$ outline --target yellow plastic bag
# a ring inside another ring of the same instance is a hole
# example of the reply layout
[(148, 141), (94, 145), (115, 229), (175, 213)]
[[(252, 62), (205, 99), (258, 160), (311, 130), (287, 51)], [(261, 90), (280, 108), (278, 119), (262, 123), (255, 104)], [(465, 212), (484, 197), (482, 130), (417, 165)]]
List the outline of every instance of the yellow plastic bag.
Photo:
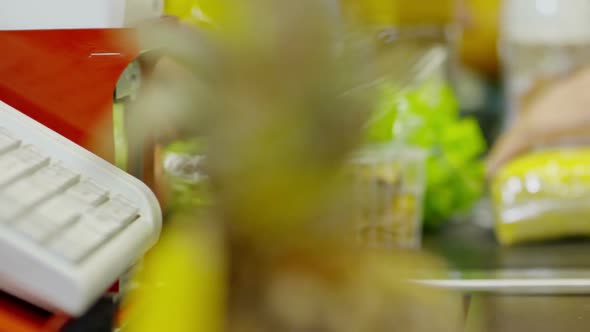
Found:
[(541, 151), (524, 156), (506, 165), (492, 181), (492, 194), (496, 218), (496, 234), (501, 244), (510, 245), (533, 241), (551, 240), (570, 237), (590, 237), (590, 148), (572, 148)]

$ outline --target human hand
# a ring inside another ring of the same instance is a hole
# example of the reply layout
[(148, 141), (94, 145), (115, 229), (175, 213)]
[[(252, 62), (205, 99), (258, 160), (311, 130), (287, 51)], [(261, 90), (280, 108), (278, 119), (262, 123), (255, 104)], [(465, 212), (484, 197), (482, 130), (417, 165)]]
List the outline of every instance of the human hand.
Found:
[(551, 86), (539, 97), (528, 105), (519, 116), (514, 124), (500, 139), (492, 150), (487, 162), (488, 176), (493, 176), (500, 167), (515, 157), (541, 146), (552, 146), (566, 144), (579, 144), (590, 140), (590, 95), (588, 91), (590, 87), (590, 67), (568, 78), (557, 82)]

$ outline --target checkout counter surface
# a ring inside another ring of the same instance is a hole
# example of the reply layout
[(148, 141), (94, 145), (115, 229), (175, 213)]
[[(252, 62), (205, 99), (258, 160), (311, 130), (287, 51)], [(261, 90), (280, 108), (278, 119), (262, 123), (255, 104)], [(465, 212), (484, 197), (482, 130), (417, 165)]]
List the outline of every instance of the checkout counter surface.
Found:
[(430, 280), (425, 282), (437, 286), (470, 293), (547, 294), (590, 294), (590, 241), (582, 239), (569, 240), (558, 242), (526, 245), (510, 247), (502, 247), (495, 240), (493, 231), (469, 222), (450, 225), (439, 234), (424, 237), (424, 246), (427, 250), (443, 257), (448, 261), (450, 268), (447, 280)]

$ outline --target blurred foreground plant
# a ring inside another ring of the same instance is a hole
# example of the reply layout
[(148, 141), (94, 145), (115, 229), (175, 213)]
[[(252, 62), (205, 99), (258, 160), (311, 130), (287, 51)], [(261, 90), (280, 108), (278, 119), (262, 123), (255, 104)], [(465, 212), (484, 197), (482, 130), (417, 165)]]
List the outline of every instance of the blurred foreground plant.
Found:
[[(361, 251), (350, 241), (352, 228), (348, 221), (352, 202), (348, 185), (340, 175), (343, 165), (360, 140), (363, 124), (372, 109), (372, 65), (369, 45), (361, 40), (344, 38), (347, 27), (339, 23), (324, 3), (316, 0), (217, 0), (208, 10), (216, 28), (200, 32), (173, 26), (147, 27), (142, 33), (147, 47), (161, 47), (166, 57), (136, 107), (141, 108), (142, 119), (130, 134), (140, 136), (169, 120), (187, 134), (206, 138), (207, 173), (210, 179), (212, 206), (203, 218), (191, 215), (181, 217), (199, 221), (174, 226), (148, 264), (144, 278), (169, 290), (141, 294), (137, 310), (147, 309), (135, 331), (157, 330), (164, 322), (160, 315), (179, 320), (193, 320), (192, 329), (186, 324), (176, 324), (176, 331), (217, 331), (454, 331), (460, 309), (458, 300), (448, 294), (418, 287), (407, 282), (419, 271), (430, 274), (443, 270), (439, 263), (418, 253), (379, 254)], [(226, 291), (213, 292), (186, 284), (203, 282), (203, 275), (220, 277), (208, 282), (216, 289), (220, 282)], [(179, 305), (194, 308), (195, 314), (189, 317), (190, 310), (174, 310), (174, 300), (185, 296)], [(196, 243), (184, 247), (164, 245), (189, 239), (193, 233)], [(221, 239), (221, 246), (203, 240), (208, 231)], [(176, 264), (195, 267), (190, 271), (174, 268)], [(177, 254), (176, 250), (190, 251), (192, 246), (195, 255)], [(194, 322), (196, 316), (218, 322)], [(213, 264), (210, 257), (218, 257)]]

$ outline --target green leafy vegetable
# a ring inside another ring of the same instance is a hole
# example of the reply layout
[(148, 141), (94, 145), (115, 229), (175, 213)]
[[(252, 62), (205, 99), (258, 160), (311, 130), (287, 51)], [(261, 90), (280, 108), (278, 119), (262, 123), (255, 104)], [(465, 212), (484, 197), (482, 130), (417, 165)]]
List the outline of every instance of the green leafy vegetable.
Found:
[(470, 208), (482, 195), (484, 183), (484, 166), (480, 158), (486, 149), (486, 144), (477, 122), (471, 118), (461, 118), (458, 113), (458, 103), (450, 86), (441, 79), (432, 78), (410, 89), (402, 91), (390, 85), (384, 86), (382, 92), (382, 100), (366, 128), (366, 143), (381, 143), (395, 141), (400, 143), (425, 148), (430, 152), (427, 162), (427, 184), (425, 200), (424, 225), (427, 230), (436, 230), (454, 215)]

